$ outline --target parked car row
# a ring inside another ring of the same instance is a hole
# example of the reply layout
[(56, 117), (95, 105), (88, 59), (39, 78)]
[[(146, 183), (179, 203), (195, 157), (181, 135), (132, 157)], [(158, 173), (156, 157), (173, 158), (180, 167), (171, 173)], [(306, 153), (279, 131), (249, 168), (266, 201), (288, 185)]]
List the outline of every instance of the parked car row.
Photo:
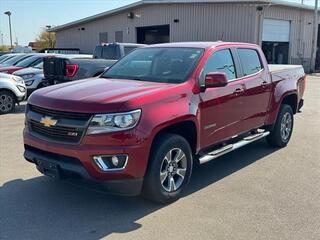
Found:
[(44, 62), (44, 76), (46, 80), (48, 80), (50, 85), (61, 83), (98, 76), (104, 72), (106, 68), (110, 67), (112, 65), (120, 59), (135, 49), (146, 46), (142, 44), (124, 43), (110, 43), (96, 46), (93, 52), (93, 59), (83, 58), (76, 58), (69, 55), (65, 55), (64, 57), (54, 58), (47, 58)]
[[(48, 86), (48, 81), (44, 81), (43, 66), (43, 62), (45, 58), (51, 57), (62, 57), (66, 56), (61, 54), (47, 53), (32, 53), (28, 54), (18, 53), (11, 53), (0, 56), (0, 60), (0, 114), (8, 113), (14, 111), (15, 105), (24, 100), (34, 91), (38, 89), (43, 87)], [(76, 55), (72, 55), (71, 58), (92, 58), (92, 55), (85, 55), (80, 54)]]
[[(0, 107), (0, 114), (11, 112), (16, 104), (28, 97), (36, 90), (47, 86), (86, 78), (99, 76), (101, 74), (109, 67), (115, 63), (119, 59), (126, 55), (134, 49), (146, 46), (142, 44), (122, 43), (113, 43), (109, 44), (97, 45), (93, 52), (93, 55), (77, 54), (72, 54), (75, 52), (64, 49), (57, 51), (47, 51), (43, 53), (31, 53), (27, 54), (19, 53), (10, 53), (0, 56), (0, 72), (20, 77), (24, 82), (26, 90), (24, 93), (27, 96), (24, 98), (18, 97), (15, 92), (3, 86), (0, 90), (2, 91), (3, 98), (8, 99), (8, 95), (17, 96), (14, 98), (15, 104), (8, 104), (4, 101), (0, 102), (1, 106)], [(1, 82), (10, 81), (7, 79), (18, 79), (9, 75), (1, 75)], [(63, 51), (70, 54), (55, 53)], [(3, 96), (5, 92), (7, 96)]]

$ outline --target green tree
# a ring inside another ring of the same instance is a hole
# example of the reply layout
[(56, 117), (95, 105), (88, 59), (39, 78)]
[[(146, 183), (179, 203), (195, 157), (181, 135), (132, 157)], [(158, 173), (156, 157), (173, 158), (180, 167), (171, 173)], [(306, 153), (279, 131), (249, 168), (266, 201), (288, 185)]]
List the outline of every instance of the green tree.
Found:
[(54, 48), (56, 41), (55, 33), (53, 32), (49, 32), (44, 28), (43, 27), (37, 38), (36, 37), (36, 41), (41, 48)]

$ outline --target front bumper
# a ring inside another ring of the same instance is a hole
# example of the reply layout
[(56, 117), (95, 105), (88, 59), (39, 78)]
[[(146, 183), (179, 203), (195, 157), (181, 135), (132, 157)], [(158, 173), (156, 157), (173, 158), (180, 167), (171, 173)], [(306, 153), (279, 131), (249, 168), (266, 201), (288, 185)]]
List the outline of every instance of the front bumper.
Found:
[[(24, 131), (25, 156), (26, 160), (35, 164), (40, 172), (50, 176), (61, 178), (78, 178), (101, 184), (107, 187), (108, 192), (126, 195), (138, 195), (141, 191), (143, 180), (147, 165), (149, 148), (150, 144), (147, 140), (140, 140), (145, 138), (134, 132), (126, 132), (103, 135), (85, 136), (79, 145), (56, 143), (41, 139), (31, 134), (27, 127)], [(118, 171), (103, 172), (96, 164), (93, 159), (93, 156), (102, 155), (115, 155), (117, 154), (124, 154), (128, 155), (128, 161), (125, 169)], [(50, 169), (50, 163), (53, 167), (52, 172)], [(42, 162), (45, 167), (41, 168)], [(56, 167), (59, 171), (54, 171)]]
[(26, 160), (30, 162), (35, 164), (37, 168), (41, 173), (50, 177), (58, 179), (85, 180), (83, 183), (93, 188), (98, 188), (107, 192), (120, 195), (133, 196), (139, 195), (141, 192), (143, 182), (143, 178), (126, 179), (110, 180), (99, 181), (90, 176), (82, 164), (78, 159), (71, 157), (64, 156), (59, 154), (48, 152), (26, 145), (25, 144), (25, 149), (24, 156)]

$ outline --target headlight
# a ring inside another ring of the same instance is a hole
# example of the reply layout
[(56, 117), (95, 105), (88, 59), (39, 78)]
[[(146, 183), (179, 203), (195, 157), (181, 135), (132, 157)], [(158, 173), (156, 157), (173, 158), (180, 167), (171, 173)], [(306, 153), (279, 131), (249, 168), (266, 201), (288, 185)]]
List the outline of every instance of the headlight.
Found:
[(10, 80), (16, 83), (24, 84), (24, 80), (22, 78), (15, 76), (14, 77), (10, 77)]
[(25, 85), (27, 86), (31, 86), (33, 84), (34, 80), (28, 80), (30, 81), (25, 81)]
[(97, 134), (101, 133), (114, 132), (131, 129), (135, 127), (138, 123), (141, 115), (141, 111), (140, 109), (132, 111), (123, 113), (105, 114), (98, 114), (93, 117), (89, 125), (88, 129), (87, 134)]
[(21, 77), (25, 80), (33, 78), (35, 75), (36, 74), (24, 74), (26, 75), (21, 75)]

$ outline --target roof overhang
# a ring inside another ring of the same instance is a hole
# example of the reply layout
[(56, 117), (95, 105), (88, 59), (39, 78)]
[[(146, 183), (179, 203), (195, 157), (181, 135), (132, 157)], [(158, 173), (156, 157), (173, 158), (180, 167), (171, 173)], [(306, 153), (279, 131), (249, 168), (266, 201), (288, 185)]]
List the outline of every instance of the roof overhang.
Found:
[(114, 9), (81, 19), (64, 24), (59, 26), (53, 27), (47, 30), (49, 32), (57, 32), (69, 28), (90, 22), (102, 18), (107, 17), (126, 11), (139, 7), (143, 5), (154, 4), (173, 4), (182, 3), (186, 4), (199, 3), (248, 3), (260, 5), (273, 5), (284, 6), (308, 10), (314, 10), (313, 6), (309, 6), (296, 3), (279, 0), (140, 0), (140, 1)]

